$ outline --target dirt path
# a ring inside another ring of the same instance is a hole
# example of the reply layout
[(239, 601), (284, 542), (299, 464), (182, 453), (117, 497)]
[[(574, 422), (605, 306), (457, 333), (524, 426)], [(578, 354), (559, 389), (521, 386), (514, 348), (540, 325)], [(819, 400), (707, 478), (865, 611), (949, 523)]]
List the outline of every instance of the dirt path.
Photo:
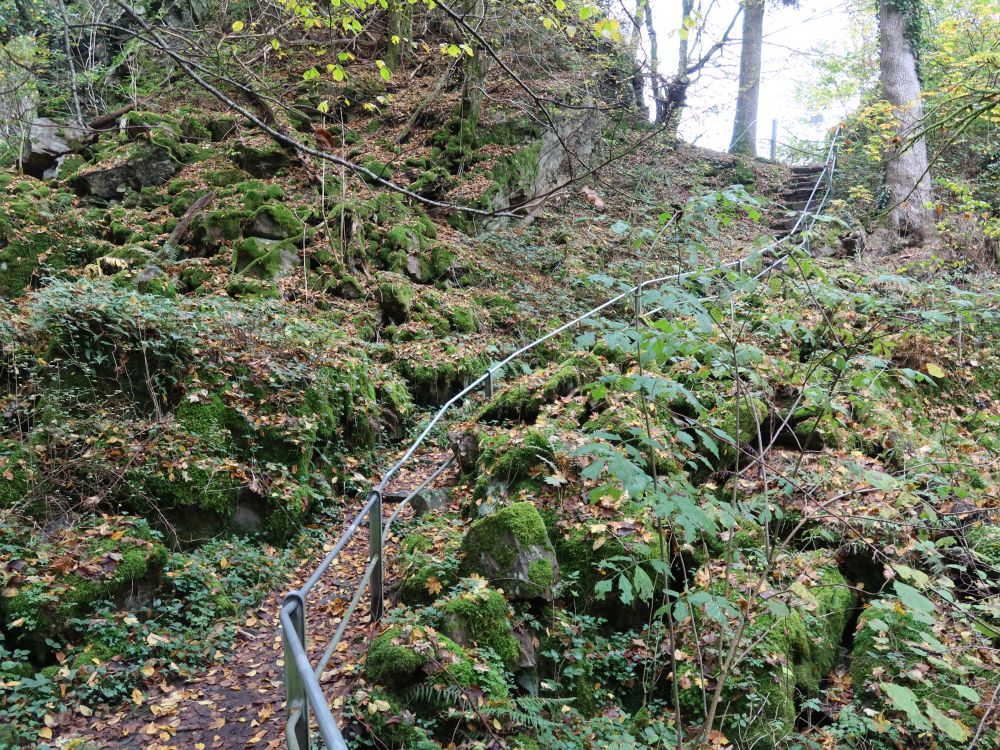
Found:
[[(82, 739), (99, 748), (124, 748), (130, 750), (194, 750), (284, 747), (284, 712), (283, 653), (278, 615), (285, 592), (273, 592), (255, 611), (248, 614), (223, 662), (200, 675), (196, 681), (163, 682), (146, 685), (148, 698), (142, 708), (124, 707), (78, 719), (60, 730), (59, 745)], [(368, 531), (363, 525), (310, 594), (307, 625), (311, 662), (316, 663), (337, 628), (358, 580), (368, 563)], [(366, 593), (320, 681), (332, 705), (352, 688), (352, 677), (375, 632)], [(442, 452), (428, 452), (414, 458), (389, 488), (388, 494), (400, 496), (416, 486), (447, 457)], [(302, 563), (293, 580), (296, 587), (306, 580), (343, 530), (339, 526), (316, 552)], [(398, 547), (399, 538), (392, 535), (387, 540), (387, 590), (392, 590), (393, 572), (391, 564)], [(436, 481), (437, 485), (450, 484), (454, 477), (448, 472)], [(395, 507), (387, 503), (385, 513), (390, 514)], [(401, 519), (413, 513), (407, 508)], [(360, 507), (359, 499), (352, 513)]]

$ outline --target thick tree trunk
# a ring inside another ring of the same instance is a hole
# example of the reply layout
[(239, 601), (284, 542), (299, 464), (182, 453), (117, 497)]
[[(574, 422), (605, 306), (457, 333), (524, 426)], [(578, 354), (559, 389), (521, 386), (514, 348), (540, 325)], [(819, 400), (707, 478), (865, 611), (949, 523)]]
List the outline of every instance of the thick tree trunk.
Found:
[(762, 52), (763, 28), (765, 9), (764, 0), (747, 0), (744, 6), (739, 83), (736, 113), (729, 152), (756, 156), (756, 138)]
[(880, 71), (883, 96), (891, 104), (897, 120), (897, 135), (901, 144), (898, 150), (890, 156), (886, 166), (886, 184), (889, 189), (893, 207), (889, 216), (890, 225), (902, 235), (924, 240), (934, 234), (933, 214), (924, 204), (931, 200), (931, 182), (928, 168), (926, 144), (922, 136), (913, 140), (911, 135), (922, 117), (920, 85), (916, 70), (916, 59), (911, 44), (906, 38), (906, 19), (894, 3), (888, 0), (880, 0), (879, 9), (880, 53)]

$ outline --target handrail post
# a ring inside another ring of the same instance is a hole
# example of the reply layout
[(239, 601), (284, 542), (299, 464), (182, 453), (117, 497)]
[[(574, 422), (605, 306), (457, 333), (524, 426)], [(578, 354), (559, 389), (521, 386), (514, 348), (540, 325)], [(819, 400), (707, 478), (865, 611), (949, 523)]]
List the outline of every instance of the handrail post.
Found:
[(493, 370), (491, 368), (487, 370), (486, 379), (486, 395), (488, 399), (492, 399), (494, 394)]
[(300, 672), (289, 642), (291, 636), (296, 637), (304, 649), (306, 645), (305, 627), (306, 617), (306, 606), (305, 599), (299, 591), (287, 593), (283, 605), (296, 604), (289, 614), (295, 634), (283, 633), (285, 683), (286, 691), (286, 710), (289, 715), (298, 709), (298, 715), (289, 732), (300, 750), (310, 750), (309, 722), (309, 705), (302, 674)]
[(636, 288), (634, 298), (635, 322), (636, 327), (638, 328), (640, 321), (640, 317), (642, 313), (642, 290), (644, 282), (640, 282)]
[(382, 492), (376, 489), (373, 493), (373, 502), (368, 514), (369, 536), (369, 562), (378, 558), (371, 577), (372, 620), (376, 621), (382, 618), (384, 601), (383, 592), (383, 578), (384, 566), (383, 543), (383, 523)]

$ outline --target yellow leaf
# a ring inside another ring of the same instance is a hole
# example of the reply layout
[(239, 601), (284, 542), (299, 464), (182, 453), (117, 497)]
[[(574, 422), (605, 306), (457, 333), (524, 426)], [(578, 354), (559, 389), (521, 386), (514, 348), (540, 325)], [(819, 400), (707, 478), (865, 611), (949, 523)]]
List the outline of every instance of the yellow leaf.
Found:
[(605, 536), (600, 536), (593, 544), (593, 549), (596, 550), (603, 546), (607, 540)]
[(38, 734), (40, 738), (47, 739), (52, 739), (53, 734), (51, 729), (47, 727), (44, 727), (39, 730)]
[(243, 21), (235, 21), (232, 25), (232, 31), (235, 33), (240, 33), (244, 29), (245, 25)]
[(225, 569), (229, 567), (229, 562), (227, 558), (224, 557), (219, 560), (219, 564), (220, 568), (224, 570)]
[(433, 576), (429, 576), (426, 582), (426, 587), (428, 591), (431, 595), (435, 595), (441, 592), (443, 587), (441, 583), (437, 578)]
[(46, 713), (43, 718), (43, 721), (46, 727), (53, 728), (58, 726), (58, 720), (53, 715)]
[(945, 371), (939, 366), (934, 363), (926, 363), (926, 370), (928, 374), (935, 378), (944, 378), (946, 375)]
[(77, 705), (77, 710), (81, 715), (85, 717), (89, 717), (93, 715), (93, 709), (85, 705)]
[(141, 706), (143, 703), (143, 694), (137, 687), (132, 690), (131, 696), (133, 701), (137, 706)]

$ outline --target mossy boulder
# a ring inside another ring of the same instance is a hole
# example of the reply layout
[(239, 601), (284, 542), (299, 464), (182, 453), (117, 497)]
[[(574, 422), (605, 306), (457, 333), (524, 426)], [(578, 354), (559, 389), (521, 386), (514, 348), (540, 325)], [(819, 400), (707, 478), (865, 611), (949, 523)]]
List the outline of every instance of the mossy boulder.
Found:
[(464, 575), (480, 575), (505, 591), (511, 600), (552, 599), (554, 586), (559, 581), (559, 571), (555, 552), (549, 540), (545, 525), (535, 506), (529, 502), (517, 502), (471, 524), (462, 544), (463, 560), (461, 570)]
[(248, 180), (234, 186), (234, 191), (237, 195), (242, 196), (244, 209), (252, 213), (267, 205), (277, 205), (286, 199), (286, 193), (280, 185), (262, 182), (258, 180)]
[(79, 196), (95, 198), (105, 201), (120, 200), (130, 191), (138, 191), (143, 188), (157, 186), (167, 182), (181, 167), (181, 163), (168, 147), (154, 142), (134, 143), (121, 154), (116, 165), (108, 167), (99, 167), (78, 173), (69, 183)]
[(385, 274), (380, 279), (377, 291), (379, 305), (383, 315), (383, 319), (388, 323), (401, 324), (406, 322), (410, 314), (414, 296), (414, 290), (409, 281), (402, 277)]
[(854, 437), (833, 413), (827, 412), (814, 415), (803, 416), (797, 420), (793, 429), (796, 446), (808, 450), (839, 449), (852, 448), (856, 443)]
[(369, 681), (387, 688), (396, 693), (429, 677), (445, 671), (452, 682), (464, 688), (475, 687), (481, 689), (488, 699), (505, 699), (509, 693), (504, 675), (477, 652), (468, 652), (452, 640), (428, 627), (406, 626), (389, 628), (373, 641), (364, 663), (364, 674)]
[(232, 146), (229, 153), (231, 159), (239, 167), (257, 178), (268, 178), (273, 177), (280, 171), (288, 167), (291, 163), (291, 155), (288, 150), (279, 144), (271, 141), (258, 141), (251, 143), (244, 141), (237, 141)]
[[(719, 468), (725, 468), (731, 466), (736, 462), (745, 446), (750, 446), (757, 440), (760, 426), (767, 421), (769, 414), (767, 404), (761, 399), (746, 395), (726, 399), (709, 413), (709, 420), (717, 431), (714, 436), (715, 451), (706, 444), (702, 450), (702, 455), (711, 463)], [(740, 463), (746, 462), (741, 459)]]
[(247, 234), (265, 239), (280, 240), (301, 238), (304, 228), (303, 222), (286, 206), (274, 204), (267, 204), (257, 209), (247, 223)]
[(37, 654), (43, 654), (49, 650), (46, 639), (54, 639), (73, 631), (76, 626), (73, 621), (82, 617), (106, 600), (124, 601), (135, 596), (140, 588), (153, 587), (167, 557), (167, 551), (159, 536), (144, 520), (129, 516), (94, 516), (81, 519), (73, 526), (43, 536), (33, 532), (34, 538), (30, 545), (18, 535), (29, 532), (4, 525), (0, 531), (0, 541), (36, 551), (32, 558), (24, 560), (24, 565), (0, 571), (0, 579), (7, 594), (0, 599), (0, 617), (20, 644)]
[(222, 244), (239, 239), (242, 235), (242, 227), (246, 217), (246, 212), (238, 209), (228, 208), (206, 213), (199, 214), (192, 222), (190, 232), (192, 242), (198, 250), (207, 255), (213, 255)]
[(500, 486), (504, 495), (514, 496), (522, 489), (530, 490), (536, 487), (534, 477), (536, 472), (555, 464), (555, 450), (547, 434), (537, 429), (531, 429), (522, 434), (499, 433), (481, 440), (478, 462), (480, 474), (475, 486), (475, 497), (480, 498), (486, 497), (492, 487)]
[(593, 354), (582, 354), (567, 359), (558, 364), (543, 381), (516, 385), (503, 391), (482, 408), (479, 414), (479, 420), (493, 422), (515, 421), (533, 424), (543, 405), (555, 402), (559, 398), (567, 396), (585, 383), (598, 376), (601, 369), (600, 359)]
[(292, 241), (248, 237), (237, 244), (233, 251), (232, 273), (267, 280), (274, 280), (290, 274), (298, 266), (298, 250)]
[(435, 606), (441, 613), (443, 631), (460, 645), (492, 649), (500, 658), (508, 669), (516, 668), (520, 650), (519, 643), (512, 630), (507, 602), (499, 591), (487, 587), (481, 579), (470, 579), (465, 586), (461, 586), (447, 599)]
[(275, 299), (279, 297), (279, 292), (276, 284), (272, 281), (256, 278), (240, 277), (230, 279), (226, 287), (226, 294), (235, 299)]
[(207, 454), (196, 459), (188, 459), (183, 466), (169, 460), (162, 462), (151, 459), (148, 463), (128, 471), (125, 476), (125, 491), (122, 504), (133, 512), (153, 518), (163, 519), (182, 544), (190, 544), (203, 542), (231, 529), (238, 495), (243, 484), (223, 466), (220, 458)]

